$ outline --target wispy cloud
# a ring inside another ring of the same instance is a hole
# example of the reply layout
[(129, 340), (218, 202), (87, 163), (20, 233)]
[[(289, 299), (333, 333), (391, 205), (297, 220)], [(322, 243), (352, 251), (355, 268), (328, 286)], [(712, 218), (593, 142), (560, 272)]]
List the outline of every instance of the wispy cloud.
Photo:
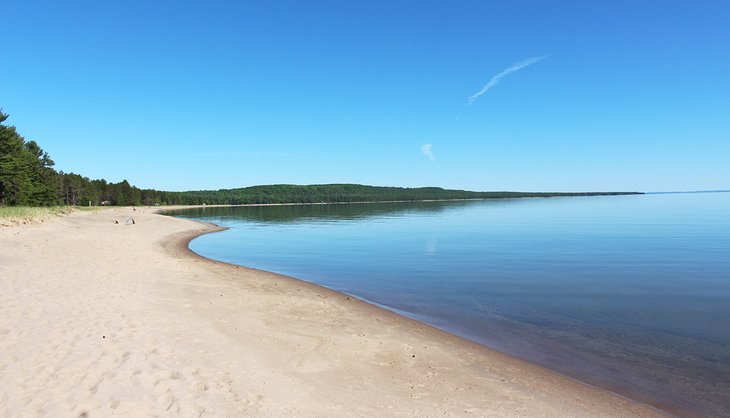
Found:
[(431, 160), (435, 160), (435, 157), (432, 150), (433, 144), (423, 144), (421, 148), (421, 153), (427, 158)]
[(514, 64), (492, 77), (489, 81), (480, 91), (469, 97), (468, 102), (469, 105), (473, 104), (476, 100), (490, 89), (498, 84), (501, 80), (503, 78), (512, 73), (538, 62), (549, 55), (544, 55), (542, 56), (532, 57)]

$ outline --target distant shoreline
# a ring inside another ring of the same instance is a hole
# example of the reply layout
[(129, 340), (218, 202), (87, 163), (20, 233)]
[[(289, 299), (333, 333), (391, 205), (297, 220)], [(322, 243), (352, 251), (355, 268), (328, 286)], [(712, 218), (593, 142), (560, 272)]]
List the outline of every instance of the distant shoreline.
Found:
[(541, 197), (600, 196), (642, 194), (639, 192), (604, 191), (600, 192), (525, 192), (503, 191), (475, 191), (448, 189), (437, 187), (419, 187), (415, 188), (386, 186), (375, 186), (356, 184), (314, 184), (308, 185), (286, 184), (273, 184), (229, 189), (170, 192), (147, 190), (140, 191), (168, 204), (204, 204), (208, 205), (221, 204), (237, 205), (246, 204), (322, 203), (355, 202), (426, 201), (519, 198)]
[[(602, 192), (592, 193), (588, 192), (584, 194), (553, 194), (542, 196), (502, 197), (489, 197), (473, 198), (451, 199), (433, 199), (411, 200), (394, 200), (346, 201), (316, 202), (300, 202), (264, 203), (228, 204), (202, 204), (180, 205), (170, 205), (173, 210), (192, 208), (221, 207), (257, 207), (280, 206), (330, 205), (363, 204), (390, 203), (417, 203), (440, 202), (482, 201), (493, 200), (522, 199), (542, 199), (553, 198), (576, 197), (626, 196), (633, 195), (642, 195), (646, 192)], [(161, 214), (165, 215), (166, 208), (163, 206), (158, 206)]]
[(643, 194), (691, 194), (714, 193), (730, 193), (730, 190), (698, 190), (696, 191), (670, 191), (648, 192), (643, 192)]

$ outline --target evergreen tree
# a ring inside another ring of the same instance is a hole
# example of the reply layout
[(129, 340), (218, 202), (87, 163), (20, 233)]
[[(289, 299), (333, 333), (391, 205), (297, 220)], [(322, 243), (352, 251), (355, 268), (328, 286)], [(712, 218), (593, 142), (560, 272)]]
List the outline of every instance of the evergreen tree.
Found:
[(1, 124), (9, 117), (0, 110), (0, 204), (9, 205), (24, 204), (25, 198), (23, 191), (28, 189), (31, 181), (30, 165), (30, 160), (24, 153), (24, 140), (17, 132), (14, 127)]

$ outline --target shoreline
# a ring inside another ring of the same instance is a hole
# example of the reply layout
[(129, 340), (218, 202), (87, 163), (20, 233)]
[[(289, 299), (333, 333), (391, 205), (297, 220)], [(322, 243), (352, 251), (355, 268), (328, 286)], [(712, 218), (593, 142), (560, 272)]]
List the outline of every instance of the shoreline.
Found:
[[(447, 414), (550, 416), (664, 416), (666, 412), (501, 353), (356, 298), (294, 278), (208, 259), (189, 250), (188, 243), (197, 236), (224, 230), (216, 225), (127, 209), (114, 209), (93, 213), (78, 213), (41, 225), (0, 229), (1, 249), (12, 258), (0, 258), (3, 276), (11, 279), (0, 282), (0, 306), (44, 311), (54, 297), (66, 297), (57, 304), (69, 303), (68, 322), (61, 323), (42, 315), (5, 315), (12, 322), (0, 324), (4, 337), (1, 350), (0, 370), (5, 372), (0, 415), (17, 415), (23, 400), (47, 413), (87, 412), (149, 415), (153, 411), (201, 412), (214, 415), (239, 414), (370, 415), (374, 414), (431, 416)], [(119, 357), (112, 376), (102, 361), (75, 369), (78, 355), (94, 357), (100, 340), (80, 331), (81, 324), (94, 318), (125, 321), (137, 318), (136, 334), (123, 327), (125, 349), (100, 352), (100, 358)], [(34, 328), (47, 337), (42, 347), (28, 350), (26, 328)], [(49, 271), (71, 255), (87, 256), (79, 265), (67, 264), (56, 273)], [(21, 256), (27, 250), (47, 255), (51, 264), (27, 264), (38, 258)], [(54, 278), (49, 286), (34, 288), (24, 277)], [(137, 225), (113, 225), (113, 217), (135, 216)], [(47, 247), (58, 247), (58, 241), (70, 240), (67, 251), (54, 254)], [(48, 409), (50, 405), (59, 393), (65, 394), (66, 404)], [(39, 364), (43, 369), (28, 373), (22, 364)], [(151, 398), (162, 383), (169, 386), (160, 397)], [(49, 380), (46, 385), (31, 384), (39, 374)], [(86, 383), (89, 373), (96, 375), (93, 384)], [(57, 292), (75, 286), (76, 293)], [(68, 234), (84, 228), (84, 235)]]
[[(604, 197), (627, 196), (634, 196), (647, 194), (647, 192), (556, 192), (564, 195), (528, 196), (494, 197), (470, 198), (438, 199), (402, 200), (348, 201), (318, 202), (298, 202), (264, 203), (224, 204), (203, 204), (159, 206), (157, 213), (162, 214), (168, 210), (204, 208), (241, 207), (293, 206), (328, 205), (373, 204), (408, 203), (460, 202), (501, 200), (524, 199), (543, 199), (562, 198), (585, 197)], [(538, 193), (550, 193), (548, 192), (535, 192)]]
[[(499, 355), (505, 357), (510, 361), (522, 362), (531, 367), (535, 367), (560, 376), (575, 382), (615, 396), (653, 408), (659, 413), (671, 416), (693, 416), (693, 412), (683, 410), (675, 406), (666, 405), (617, 385), (606, 387), (599, 386), (553, 369), (548, 366), (536, 363), (458, 335), (407, 315), (394, 308), (354, 295), (335, 290), (319, 284), (294, 277), (282, 274), (247, 266), (230, 263), (204, 256), (190, 249), (189, 245), (191, 241), (203, 235), (227, 231), (229, 227), (223, 227), (214, 223), (195, 220), (194, 221), (212, 228), (184, 239), (180, 244), (178, 250), (183, 251), (190, 256), (199, 258), (208, 262), (246, 269), (289, 279), (307, 286), (311, 286), (318, 291), (330, 292), (340, 297), (353, 299), (357, 302), (366, 304), (368, 309), (377, 310), (395, 316), (394, 320), (402, 321), (411, 326), (425, 327), (431, 332), (441, 335), (445, 338), (453, 339), (455, 344), (469, 345), (474, 350), (485, 350), (489, 356)], [(257, 205), (233, 205), (236, 206), (278, 206), (282, 204)], [(162, 211), (158, 211), (164, 216), (176, 216), (174, 215), (167, 215)], [(353, 202), (357, 203), (372, 203), (370, 202)], [(227, 207), (232, 205), (222, 205)]]

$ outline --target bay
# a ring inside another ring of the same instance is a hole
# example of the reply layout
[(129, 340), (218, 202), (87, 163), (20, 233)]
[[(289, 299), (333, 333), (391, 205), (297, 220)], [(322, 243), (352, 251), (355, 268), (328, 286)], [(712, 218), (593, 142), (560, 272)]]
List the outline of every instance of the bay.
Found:
[(439, 202), (264, 206), (244, 207), (210, 207), (168, 212), (175, 216), (194, 218), (230, 228), (224, 232), (201, 236), (190, 243), (191, 250), (210, 258), (288, 275), (344, 292), (506, 353), (536, 363), (575, 378), (682, 415), (730, 416), (730, 193), (694, 193)]

